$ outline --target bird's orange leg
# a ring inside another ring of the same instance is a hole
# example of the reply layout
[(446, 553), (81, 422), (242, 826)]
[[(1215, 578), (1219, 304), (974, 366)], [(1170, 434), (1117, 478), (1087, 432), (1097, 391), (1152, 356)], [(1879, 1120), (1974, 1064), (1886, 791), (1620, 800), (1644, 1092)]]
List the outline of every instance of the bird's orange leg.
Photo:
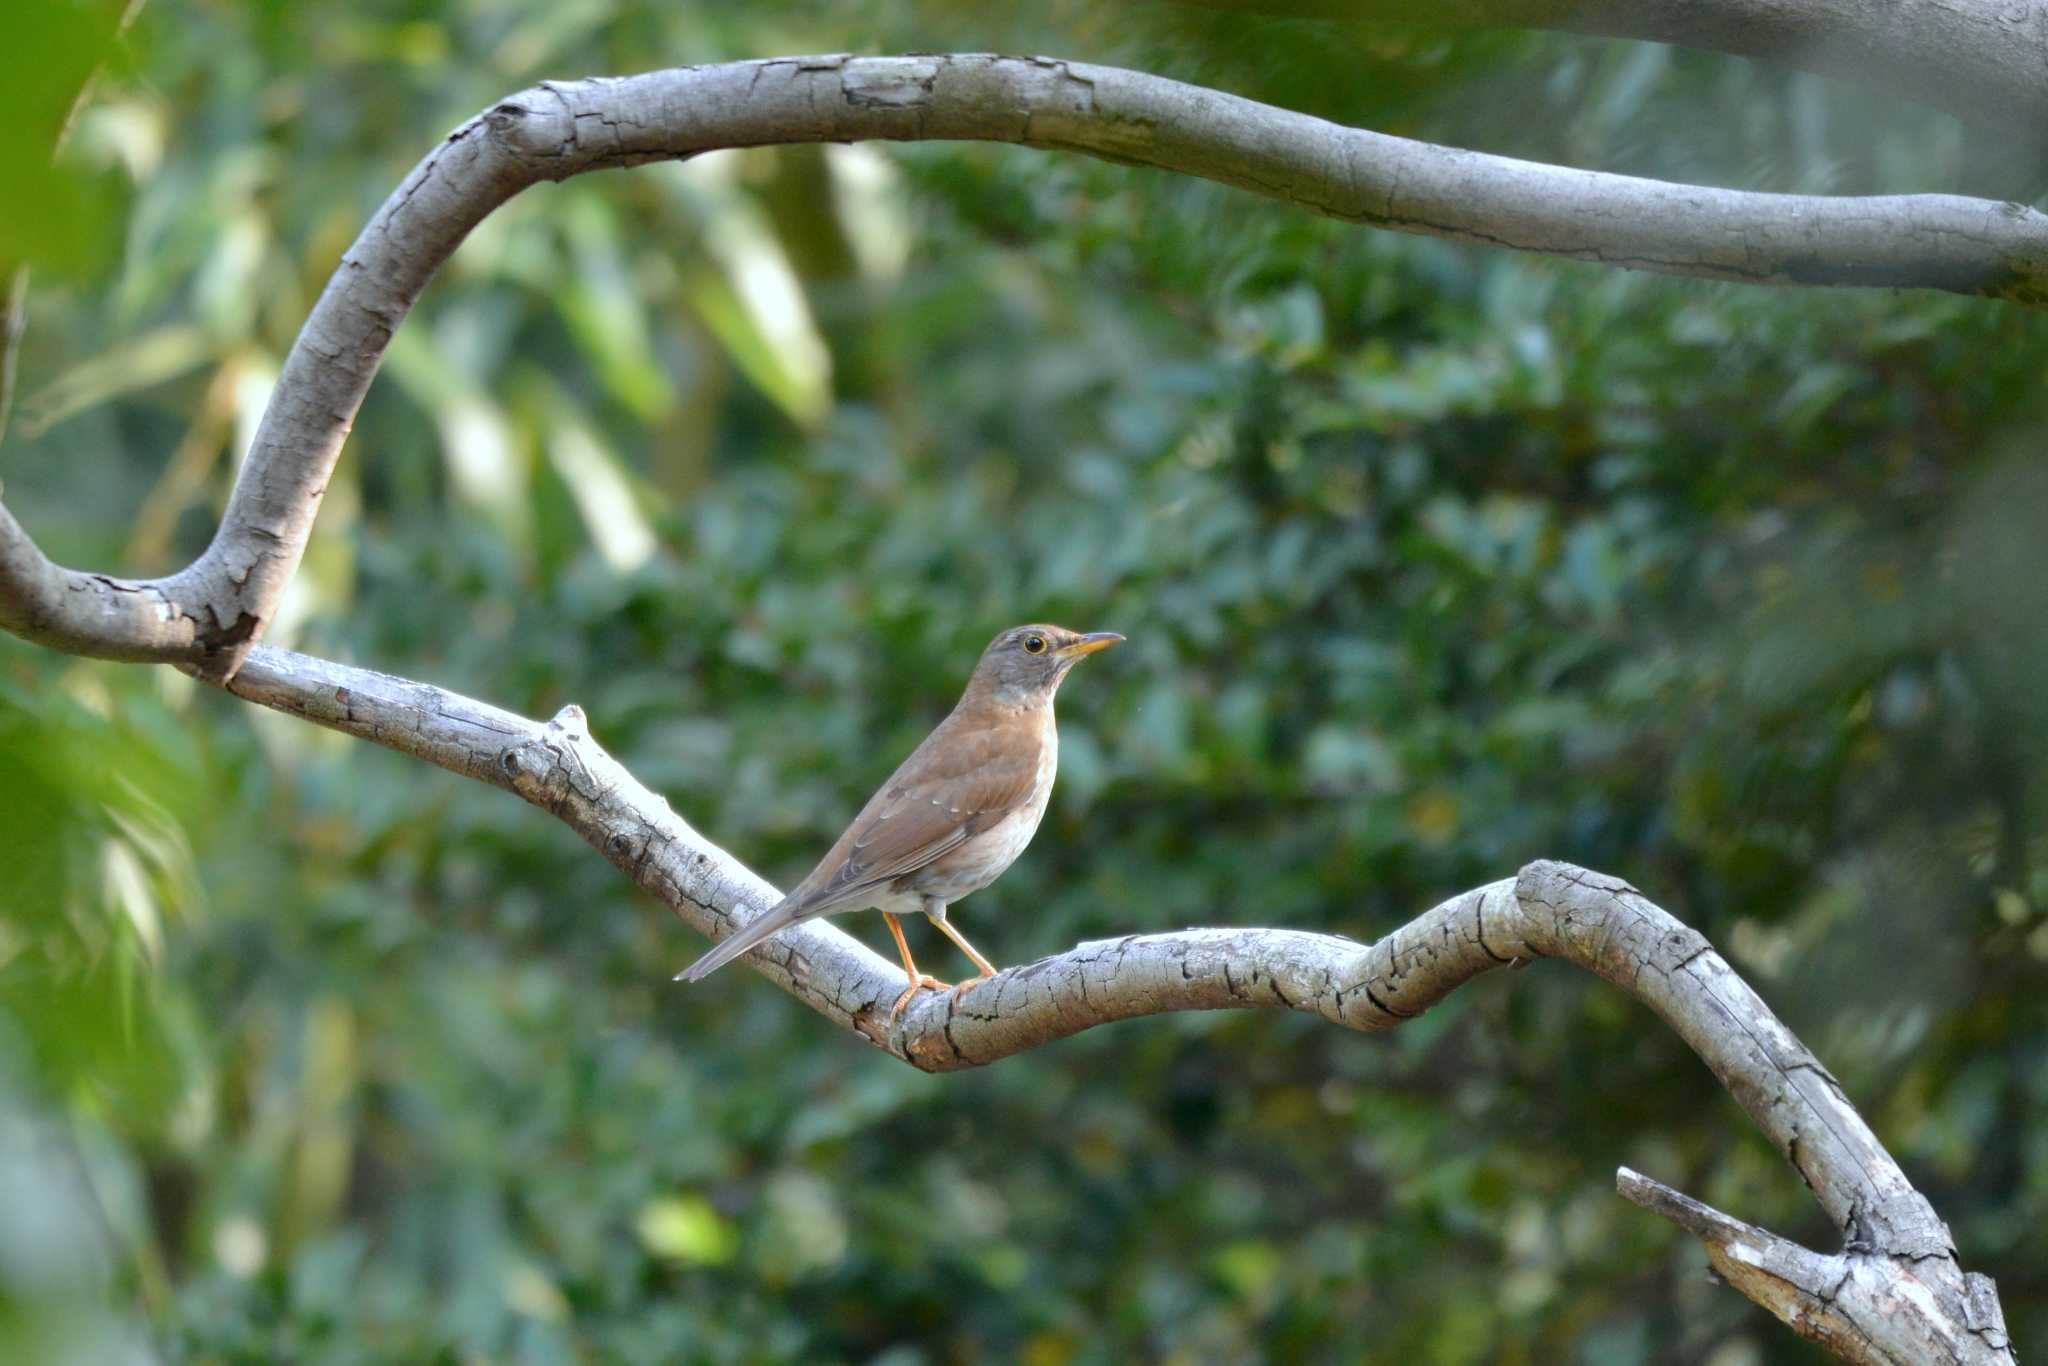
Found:
[(967, 990), (980, 982), (996, 975), (1000, 971), (974, 948), (949, 922), (943, 908), (936, 914), (926, 911), (928, 919), (973, 961), (979, 972), (975, 978), (963, 982), (952, 988), (956, 993)]
[(892, 1008), (890, 1018), (892, 1024), (898, 1019), (918, 989), (927, 987), (941, 990), (948, 989), (950, 984), (920, 973), (915, 964), (897, 916), (888, 912), (882, 913), (899, 950), (909, 984), (897, 999)]

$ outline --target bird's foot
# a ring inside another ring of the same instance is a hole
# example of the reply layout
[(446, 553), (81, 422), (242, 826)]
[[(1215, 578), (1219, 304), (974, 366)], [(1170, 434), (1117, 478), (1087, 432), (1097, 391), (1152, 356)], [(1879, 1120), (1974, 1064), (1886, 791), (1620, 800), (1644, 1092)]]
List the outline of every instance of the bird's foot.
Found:
[(890, 1013), (890, 1021), (893, 1025), (907, 1007), (917, 991), (921, 989), (950, 990), (952, 985), (932, 977), (920, 974), (912, 980), (896, 1000)]
[(953, 995), (957, 997), (986, 981), (992, 980), (994, 974), (983, 972), (973, 977), (962, 981), (951, 988)]

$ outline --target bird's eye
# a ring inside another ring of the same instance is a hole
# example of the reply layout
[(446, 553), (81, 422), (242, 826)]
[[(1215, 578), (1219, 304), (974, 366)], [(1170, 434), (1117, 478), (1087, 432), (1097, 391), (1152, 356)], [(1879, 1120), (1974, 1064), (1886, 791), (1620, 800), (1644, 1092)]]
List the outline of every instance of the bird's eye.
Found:
[(1023, 642), (1023, 647), (1027, 653), (1035, 655), (1043, 654), (1047, 648), (1047, 642), (1042, 636), (1034, 634), (1026, 637)]

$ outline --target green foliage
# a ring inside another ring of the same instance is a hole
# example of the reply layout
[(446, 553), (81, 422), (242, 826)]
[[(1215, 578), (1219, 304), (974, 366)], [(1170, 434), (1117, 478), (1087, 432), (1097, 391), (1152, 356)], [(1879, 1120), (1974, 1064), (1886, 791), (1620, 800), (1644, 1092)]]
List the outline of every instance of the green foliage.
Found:
[(8, 272), (25, 259), (75, 275), (103, 267), (111, 252), (117, 181), (52, 156), (79, 96), (93, 72), (118, 56), (114, 43), (122, 6), (109, 0), (49, 0), (45, 3), (6, 6), (0, 13), (0, 49), (9, 52), (13, 73), (0, 92), (0, 201), (12, 206), (35, 205), (33, 213), (14, 208), (0, 217), (0, 263)]
[[(1000, 625), (1039, 616), (1130, 635), (1065, 690), (1062, 782), (1037, 845), (959, 921), (1004, 964), (1097, 936), (1202, 923), (1279, 924), (1371, 937), (1446, 895), (1549, 855), (1621, 873), (1710, 935), (1825, 1058), (2004, 1294), (2020, 1341), (2048, 1336), (2048, 1015), (2044, 656), (2042, 324), (2014, 310), (1942, 298), (1707, 287), (1362, 232), (1205, 184), (1012, 149), (918, 145), (733, 154), (536, 190), (492, 219), (427, 294), (364, 409), (277, 639), (545, 714), (566, 701), (697, 826), (780, 880), (794, 879), (954, 697), (975, 652)], [(0, 1243), (0, 1358), (69, 1360), (54, 1334), (144, 1323), (175, 1360), (229, 1361), (1760, 1361), (1798, 1350), (1671, 1231), (1612, 1195), (1624, 1162), (1796, 1238), (1831, 1237), (1808, 1195), (1678, 1042), (1611, 990), (1545, 967), (1481, 982), (1387, 1039), (1244, 1014), (1133, 1022), (960, 1077), (915, 1075), (737, 971), (686, 992), (667, 978), (701, 949), (547, 818), (496, 792), (151, 674), (0, 647), (0, 1038), (14, 1111), (73, 1155), (88, 1193), (48, 1217), (94, 1253), (54, 1293)], [(9, 506), (68, 562), (149, 571), (195, 554), (282, 352), (351, 232), (437, 132), (532, 79), (791, 51), (1032, 48), (1179, 75), (1374, 127), (1619, 169), (1786, 189), (1946, 188), (1953, 126), (1806, 79), (1678, 53), (1518, 36), (1440, 37), (1074, 7), (1008, 26), (944, 6), (206, 5), (157, 0), (79, 127), (65, 164), (124, 186), (118, 265), (34, 295), (19, 426), (4, 452)]]

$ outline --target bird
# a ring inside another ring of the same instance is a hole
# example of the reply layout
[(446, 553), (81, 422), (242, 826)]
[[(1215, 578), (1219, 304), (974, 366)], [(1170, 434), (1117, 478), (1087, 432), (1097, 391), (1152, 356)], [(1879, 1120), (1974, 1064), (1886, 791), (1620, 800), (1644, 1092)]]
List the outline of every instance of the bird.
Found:
[(1006, 628), (983, 651), (956, 706), (880, 787), (812, 871), (776, 905), (716, 945), (675, 979), (694, 983), (785, 928), (826, 915), (870, 908), (881, 910), (910, 982), (890, 1010), (892, 1025), (920, 988), (946, 990), (950, 985), (918, 971), (898, 917), (921, 912), (973, 962), (978, 975), (949, 989), (963, 992), (999, 971), (948, 921), (948, 906), (1000, 878), (1027, 846), (1044, 816), (1056, 774), (1058, 743), (1053, 704), (1056, 691), (1076, 662), (1126, 639), (1113, 630), (1081, 633), (1045, 623)]

